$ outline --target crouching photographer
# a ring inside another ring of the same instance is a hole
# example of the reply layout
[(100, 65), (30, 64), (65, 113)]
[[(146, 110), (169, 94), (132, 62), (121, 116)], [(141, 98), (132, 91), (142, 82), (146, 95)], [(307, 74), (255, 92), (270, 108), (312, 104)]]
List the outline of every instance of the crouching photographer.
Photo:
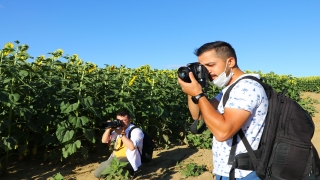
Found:
[(101, 163), (98, 168), (94, 171), (94, 175), (96, 178), (100, 178), (102, 173), (106, 168), (110, 166), (113, 159), (116, 158), (122, 162), (129, 162), (127, 167), (125, 169), (129, 170), (130, 175), (133, 177), (135, 170), (136, 172), (141, 164), (141, 159), (138, 148), (142, 150), (144, 134), (140, 128), (136, 128), (132, 130), (130, 140), (127, 136), (130, 130), (134, 126), (132, 123), (131, 125), (132, 119), (128, 111), (124, 110), (117, 111), (116, 120), (109, 120), (101, 124), (100, 129), (106, 129), (102, 137), (102, 143), (106, 143), (110, 145), (112, 141), (115, 141), (114, 148), (113, 152), (107, 160)]

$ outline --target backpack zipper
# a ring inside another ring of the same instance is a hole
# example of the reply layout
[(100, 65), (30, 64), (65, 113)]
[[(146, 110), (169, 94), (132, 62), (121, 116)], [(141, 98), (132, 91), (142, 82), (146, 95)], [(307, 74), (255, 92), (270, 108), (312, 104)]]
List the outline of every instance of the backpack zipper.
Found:
[(268, 167), (267, 169), (267, 173), (266, 174), (268, 178), (270, 178), (272, 173), (271, 172), (271, 167)]
[(272, 164), (275, 154), (276, 153), (274, 153), (277, 146), (278, 146), (279, 142), (277, 142), (274, 146), (272, 150), (272, 156), (269, 160), (267, 169), (266, 176), (270, 178), (272, 173), (271, 167), (272, 169)]
[[(268, 126), (269, 127), (265, 126), (264, 132), (267, 128), (278, 129), (279, 123), (278, 121), (280, 118), (281, 113), (280, 115), (281, 110), (280, 109), (282, 104), (282, 100), (280, 95), (278, 94), (274, 94), (277, 95), (276, 110), (273, 115), (273, 117), (269, 117), (267, 120), (266, 118), (266, 122)], [(263, 140), (264, 142), (268, 142), (266, 139), (270, 138), (275, 140), (274, 141), (270, 143), (274, 144), (271, 152), (274, 152), (275, 149), (278, 143), (276, 145), (276, 133), (272, 134), (267, 134), (265, 135)], [(272, 172), (271, 169), (271, 165), (273, 161), (275, 154), (273, 153), (271, 159), (270, 157), (267, 163), (268, 165), (266, 175), (267, 177), (271, 177)], [(276, 123), (272, 123), (272, 121), (276, 121)], [(268, 108), (268, 112), (270, 109), (271, 108)], [(271, 119), (271, 118), (275, 118), (276, 119)], [(266, 146), (269, 146), (267, 143)], [(269, 106), (271, 105), (270, 103)], [(274, 108), (273, 106), (272, 108)], [(268, 119), (268, 123), (267, 121)]]
[(302, 143), (298, 141), (295, 141), (281, 137), (277, 137), (278, 140), (280, 140), (279, 142), (287, 143), (288, 144), (302, 148), (310, 148), (311, 144), (312, 146), (311, 142), (309, 143)]
[(313, 165), (314, 159), (313, 148), (311, 144), (310, 148), (310, 152), (311, 154), (308, 160), (308, 161), (312, 161), (311, 162), (310, 168), (308, 176), (310, 177), (312, 175), (313, 171)]
[(313, 166), (311, 165), (310, 167), (309, 178), (313, 172), (312, 171)]

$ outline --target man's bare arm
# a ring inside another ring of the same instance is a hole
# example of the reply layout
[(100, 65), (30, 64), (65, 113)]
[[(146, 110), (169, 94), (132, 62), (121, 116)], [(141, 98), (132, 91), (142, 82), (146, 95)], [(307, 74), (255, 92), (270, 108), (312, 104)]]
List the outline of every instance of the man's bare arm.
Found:
[(102, 143), (108, 143), (108, 146), (110, 144), (111, 140), (110, 135), (111, 137), (111, 129), (109, 128), (107, 129), (106, 129), (102, 137), (102, 140), (101, 138)]
[(231, 137), (240, 129), (250, 116), (250, 112), (249, 111), (232, 108), (225, 108), (224, 110), (224, 114), (221, 114), (218, 112), (211, 106), (208, 104), (212, 104), (205, 98), (200, 98), (199, 103), (199, 107), (201, 108), (202, 112), (203, 113), (201, 113), (204, 118), (206, 124), (209, 129), (214, 135), (218, 142), (219, 141), (224, 141), (230, 138)]
[[(199, 113), (200, 109), (198, 104), (194, 104), (192, 100), (191, 99), (192, 96), (188, 95), (188, 104), (189, 110), (193, 119), (202, 119), (201, 114), (199, 117)], [(217, 109), (219, 102), (220, 101), (218, 101), (214, 98), (213, 98), (209, 101), (210, 103), (214, 109)]]

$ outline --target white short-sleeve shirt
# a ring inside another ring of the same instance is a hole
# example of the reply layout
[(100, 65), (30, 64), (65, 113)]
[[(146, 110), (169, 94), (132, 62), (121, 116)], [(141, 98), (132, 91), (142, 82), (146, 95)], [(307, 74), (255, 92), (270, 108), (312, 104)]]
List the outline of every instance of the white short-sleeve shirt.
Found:
[[(129, 162), (135, 171), (136, 171), (141, 164), (141, 156), (137, 148), (138, 147), (140, 151), (141, 152), (142, 152), (143, 144), (143, 140), (144, 136), (143, 132), (140, 128), (136, 128), (132, 130), (130, 139), (133, 143), (136, 148), (132, 151), (128, 148), (126, 148), (126, 156)], [(112, 142), (118, 138), (118, 135), (114, 132), (112, 132), (111, 137)], [(128, 128), (125, 131), (127, 138), (130, 130), (134, 125), (130, 124)], [(111, 156), (113, 156), (112, 154)]]
[[(262, 86), (257, 82), (253, 80), (249, 79), (243, 79), (238, 82), (233, 88), (230, 92), (229, 97), (226, 103), (225, 108), (233, 108), (245, 110), (250, 112), (251, 114), (245, 124), (241, 127), (249, 143), (254, 150), (257, 150), (261, 138), (265, 123), (265, 118), (267, 113), (268, 107), (268, 99), (264, 90)], [(232, 137), (227, 140), (223, 142), (218, 142), (213, 136), (213, 143), (212, 150), (213, 154), (214, 168), (213, 172), (218, 175), (223, 176), (229, 177), (231, 165), (227, 165), (232, 144)], [(223, 114), (224, 110), (222, 101), (223, 95), (226, 91), (230, 85), (222, 90), (215, 98), (220, 101), (217, 111)], [(235, 178), (241, 178), (245, 177), (253, 171), (235, 169)], [(238, 136), (237, 142), (239, 142), (236, 149), (236, 155), (238, 154), (247, 152), (246, 148)], [(261, 78), (258, 74), (249, 74), (254, 77)], [(240, 78), (249, 75), (248, 73), (239, 77)]]

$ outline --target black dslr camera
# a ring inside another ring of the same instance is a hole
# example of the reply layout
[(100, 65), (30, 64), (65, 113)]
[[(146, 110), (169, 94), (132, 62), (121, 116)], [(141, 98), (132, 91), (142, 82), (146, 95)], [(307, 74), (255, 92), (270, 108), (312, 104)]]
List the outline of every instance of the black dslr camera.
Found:
[(178, 77), (184, 81), (190, 83), (191, 81), (190, 77), (189, 76), (189, 72), (192, 72), (195, 78), (202, 87), (202, 88), (206, 88), (209, 86), (209, 82), (211, 78), (207, 69), (207, 68), (198, 62), (193, 62), (195, 63), (188, 63), (187, 66), (183, 66), (178, 69)]
[(114, 128), (121, 127), (123, 126), (123, 122), (121, 120), (115, 119), (115, 120), (108, 122), (104, 122), (100, 125), (100, 129)]

